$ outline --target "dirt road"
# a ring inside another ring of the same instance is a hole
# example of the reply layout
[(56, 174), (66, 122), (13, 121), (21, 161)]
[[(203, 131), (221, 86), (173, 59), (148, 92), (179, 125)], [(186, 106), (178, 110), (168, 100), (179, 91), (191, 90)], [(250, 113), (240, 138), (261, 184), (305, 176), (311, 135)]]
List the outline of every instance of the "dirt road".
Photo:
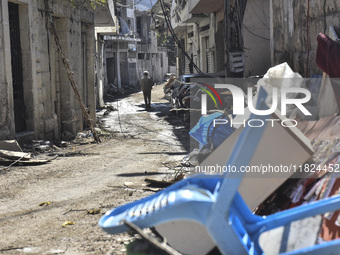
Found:
[[(173, 177), (174, 171), (170, 170), (177, 166), (188, 151), (188, 125), (174, 115), (169, 115), (169, 106), (163, 98), (162, 86), (157, 86), (153, 89), (151, 111), (145, 111), (143, 106), (142, 93), (136, 93), (111, 103), (119, 111), (111, 111), (104, 119), (108, 129), (115, 132), (115, 138), (106, 140), (99, 144), (74, 144), (67, 149), (62, 149), (53, 152), (60, 156), (47, 164), (36, 166), (17, 166), (5, 169), (0, 165), (0, 254), (125, 254), (124, 242), (127, 243), (132, 240), (128, 234), (109, 235), (102, 231), (97, 224), (101, 215), (113, 207), (154, 193), (145, 189), (145, 178), (168, 179)], [(101, 209), (100, 213), (92, 215), (86, 212), (95, 209)], [(61, 226), (65, 221), (75, 222), (75, 225)], [(39, 206), (42, 202), (50, 202), (50, 204)], [(104, 114), (102, 110), (98, 115)]]

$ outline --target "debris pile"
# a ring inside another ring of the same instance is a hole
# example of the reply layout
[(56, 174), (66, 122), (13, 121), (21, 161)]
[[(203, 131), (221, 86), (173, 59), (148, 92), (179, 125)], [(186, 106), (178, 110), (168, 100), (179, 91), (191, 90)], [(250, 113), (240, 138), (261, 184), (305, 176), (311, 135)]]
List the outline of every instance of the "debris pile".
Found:
[[(112, 234), (126, 231), (130, 223), (136, 224), (140, 227), (153, 227), (174, 249), (187, 254), (200, 254), (205, 248), (208, 253), (216, 245), (224, 252), (236, 249), (238, 241), (234, 247), (229, 247), (217, 237), (234, 231), (247, 232), (249, 225), (258, 221), (266, 228), (270, 229), (271, 219), (282, 217), (275, 220), (277, 227), (307, 216), (314, 216), (320, 208), (322, 224), (318, 241), (312, 245), (340, 238), (340, 211), (325, 213), (332, 204), (339, 205), (340, 183), (340, 156), (339, 123), (335, 115), (319, 119), (315, 116), (303, 118), (305, 112), (311, 111), (315, 114), (319, 112), (315, 104), (320, 104), (320, 92), (314, 91), (312, 103), (303, 108), (298, 104), (284, 104), (285, 100), (304, 100), (303, 95), (306, 90), (305, 85), (314, 86), (313, 82), (303, 81), (300, 75), (292, 71), (288, 65), (284, 63), (269, 70), (268, 75), (258, 81), (257, 93), (247, 95), (255, 98), (250, 100), (266, 106), (255, 111), (271, 110), (278, 105), (285, 106), (285, 114), (281, 116), (280, 109), (274, 110), (267, 114), (254, 114), (254, 106), (245, 107), (243, 116), (235, 116), (226, 111), (225, 113), (219, 112), (201, 117), (196, 126), (190, 131), (190, 135), (198, 142), (198, 148), (194, 148), (182, 161), (182, 165), (190, 167), (194, 166), (194, 172), (205, 175), (190, 176), (183, 180), (167, 187), (154, 195), (112, 210), (102, 217), (99, 224), (104, 230)], [(216, 119), (226, 118), (224, 125), (237, 117), (236, 125), (225, 125), (221, 133), (216, 127)], [(280, 92), (296, 87), (298, 81), (298, 92), (293, 96)], [(234, 230), (228, 230), (230, 224), (224, 224), (225, 215), (229, 215), (229, 221), (236, 222)], [(225, 165), (228, 158), (240, 168), (244, 167), (245, 171), (233, 170), (234, 165)], [(259, 240), (252, 229), (252, 233), (248, 232), (252, 245)], [(264, 125), (263, 118), (270, 116), (273, 120), (270, 124)], [(307, 212), (302, 215), (299, 211), (302, 204)], [(265, 100), (263, 94), (277, 95)], [(192, 223), (197, 221), (201, 224), (199, 229)], [(206, 243), (201, 242), (197, 245), (198, 240), (212, 240)], [(154, 180), (145, 180), (155, 184), (161, 183)], [(286, 217), (290, 218), (286, 223), (280, 221)], [(182, 239), (187, 239), (189, 244), (183, 244)], [(257, 251), (262, 251), (260, 247), (255, 245)], [(216, 223), (222, 211), (221, 220)], [(251, 222), (243, 226), (243, 221)], [(245, 238), (240, 238), (239, 243), (243, 242)], [(212, 225), (211, 216), (216, 224)], [(309, 202), (321, 200), (315, 204)], [(272, 245), (281, 246), (272, 241)], [(185, 233), (188, 228), (191, 234)], [(334, 208), (340, 210), (340, 205)], [(169, 184), (162, 182), (165, 187)], [(223, 225), (224, 230), (217, 224)], [(247, 217), (254, 217), (251, 221)], [(127, 226), (122, 225), (123, 220)], [(277, 211), (282, 213), (277, 216)], [(254, 125), (262, 122), (262, 125)], [(221, 205), (227, 202), (227, 206)], [(259, 233), (264, 229), (258, 229)], [(265, 221), (269, 222), (267, 227)]]

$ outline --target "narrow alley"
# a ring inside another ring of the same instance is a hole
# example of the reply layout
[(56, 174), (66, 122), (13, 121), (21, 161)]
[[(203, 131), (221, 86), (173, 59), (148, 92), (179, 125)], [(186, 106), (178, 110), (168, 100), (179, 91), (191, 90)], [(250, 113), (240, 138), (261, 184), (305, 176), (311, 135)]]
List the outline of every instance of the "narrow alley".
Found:
[(215, 255), (340, 254), (340, 1), (240, 0), (0, 0), (0, 255), (53, 254), (78, 255)]
[[(168, 180), (174, 177), (174, 171), (186, 153), (189, 139), (187, 125), (181, 119), (169, 113), (169, 106), (166, 100), (162, 99), (163, 93), (162, 86), (157, 86), (153, 89), (151, 110), (147, 113), (143, 107), (142, 93), (127, 95), (123, 98), (110, 104), (118, 110), (105, 115), (104, 120), (108, 129), (112, 131), (114, 138), (106, 140), (99, 144), (74, 144), (66, 149), (62, 149), (52, 152), (59, 157), (46, 164), (35, 166), (14, 166), (10, 168), (1, 168), (0, 220), (1, 236), (0, 240), (1, 254), (125, 254), (125, 244), (131, 241), (131, 237), (127, 234), (113, 236), (105, 233), (97, 224), (100, 216), (113, 207), (153, 194), (155, 190), (146, 186), (145, 178), (151, 178), (159, 180)], [(73, 225), (62, 225), (69, 220)], [(97, 114), (104, 114), (105, 109)]]

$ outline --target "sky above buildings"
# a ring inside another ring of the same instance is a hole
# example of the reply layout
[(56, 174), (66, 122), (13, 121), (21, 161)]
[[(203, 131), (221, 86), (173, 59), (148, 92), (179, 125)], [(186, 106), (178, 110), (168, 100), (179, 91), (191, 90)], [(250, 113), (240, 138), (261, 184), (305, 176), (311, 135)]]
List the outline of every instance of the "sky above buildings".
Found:
[(158, 1), (156, 0), (135, 0), (136, 5), (136, 9), (137, 9), (141, 11), (145, 11), (151, 9), (151, 7)]

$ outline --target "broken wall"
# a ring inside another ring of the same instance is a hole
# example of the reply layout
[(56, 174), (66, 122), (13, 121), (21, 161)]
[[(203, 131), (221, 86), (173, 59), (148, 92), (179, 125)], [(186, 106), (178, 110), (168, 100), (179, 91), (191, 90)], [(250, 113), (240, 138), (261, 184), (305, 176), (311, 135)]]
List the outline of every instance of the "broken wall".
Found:
[[(274, 65), (284, 62), (287, 62), (294, 71), (299, 72), (302, 76), (307, 77), (314, 74), (322, 73), (315, 63), (317, 46), (316, 38), (319, 33), (328, 33), (330, 26), (334, 26), (336, 31), (340, 34), (340, 22), (339, 18), (340, 6), (340, 2), (336, 0), (329, 0), (325, 1), (317, 0), (302, 1), (284, 0), (272, 0), (272, 17), (273, 57)], [(307, 62), (308, 58), (308, 69), (307, 68)]]

